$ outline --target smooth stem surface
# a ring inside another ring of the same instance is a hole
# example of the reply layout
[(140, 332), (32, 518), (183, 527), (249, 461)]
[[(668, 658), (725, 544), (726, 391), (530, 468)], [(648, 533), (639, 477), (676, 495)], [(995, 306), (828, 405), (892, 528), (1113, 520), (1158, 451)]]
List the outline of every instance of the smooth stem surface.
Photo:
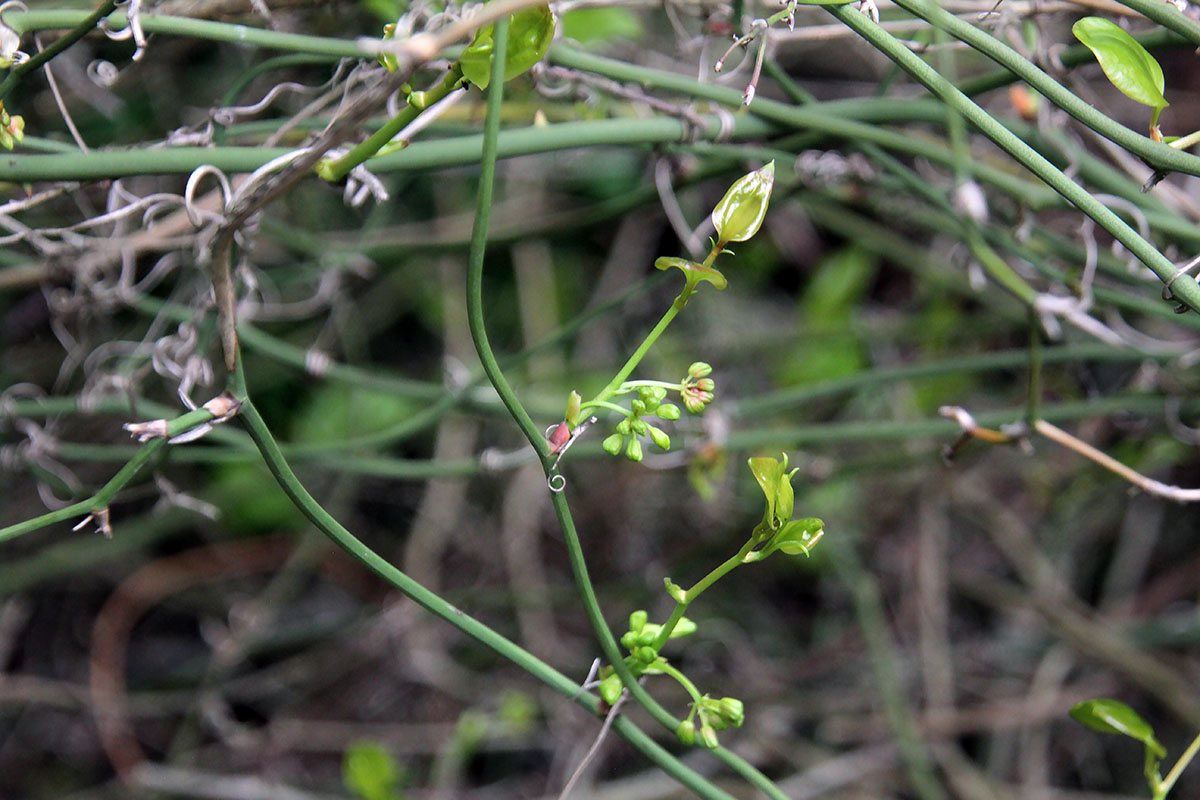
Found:
[(509, 17), (503, 17), (494, 24), (492, 78), (488, 89), (487, 108), (481, 154), (481, 168), (477, 207), (471, 238), (467, 278), (467, 308), (470, 333), (485, 373), (508, 410), (540, 457), (545, 460), (549, 453), (549, 446), (518, 399), (496, 359), (486, 332), (482, 291), (483, 270), (494, 187), (497, 146), (502, 106)]
[[(572, 680), (487, 626), (463, 612), (398, 569), (368, 547), (334, 519), (307, 491), (287, 463), (276, 441), (252, 402), (248, 398), (243, 401), (240, 415), (273, 476), (298, 509), (320, 530), (353, 557), (385, 581), (430, 612), (494, 651), (594, 714), (600, 713), (599, 700), (595, 695), (585, 692)], [(713, 788), (707, 780), (680, 762), (627, 719), (621, 718), (613, 725), (620, 735), (665, 772), (707, 800), (733, 800), (730, 796)]]
[[(264, 48), (352, 58), (373, 59), (374, 54), (364, 50), (351, 40), (288, 33), (247, 26), (200, 19), (143, 13), (139, 17), (143, 30), (149, 34), (156, 33), (191, 37)], [(18, 11), (14, 10), (4, 13), (4, 21), (19, 33), (43, 30), (78, 28), (88, 17), (88, 12), (64, 10), (40, 10)], [(122, 12), (111, 13), (109, 20), (113, 28), (119, 29), (128, 24), (127, 16)]]
[(1160, 785), (1161, 795), (1165, 797), (1177, 781), (1182, 772), (1190, 763), (1200, 749), (1200, 734), (1191, 743), (1187, 749), (1180, 757), (1176, 763), (1169, 772)]
[(153, 439), (143, 445), (127, 463), (98, 491), (90, 498), (34, 518), (0, 529), (0, 542), (79, 516), (96, 513), (107, 509), (117, 494), (159, 450), (164, 447), (169, 439), (191, 430), (214, 419), (212, 412), (202, 408), (187, 413), (168, 422), (166, 429), (167, 436)]
[[(1082, 187), (1067, 177), (1043, 156), (998, 122), (900, 42), (864, 15), (846, 6), (826, 6), (825, 9), (894, 61), (909, 74), (936, 94), (949, 106), (955, 109), (985, 135), (1041, 179), (1065, 199), (1110, 233), (1165, 283), (1172, 279), (1176, 271), (1175, 265), (1119, 217), (1096, 199)], [(1194, 311), (1200, 311), (1200, 285), (1189, 276), (1181, 276), (1171, 286), (1176, 298)]]
[[(697, 289), (697, 282), (689, 278), (682, 292), (677, 296), (663, 316), (610, 382), (590, 403), (595, 403), (606, 400), (620, 391), (626, 380), (677, 315), (686, 305)], [(717, 243), (701, 265), (709, 268), (720, 253), (723, 244)]]
[[(4, 99), (26, 74), (38, 68), (72, 45), (96, 27), (100, 20), (112, 13), (119, 0), (106, 0), (97, 9), (74, 24), (70, 31), (56, 40), (43, 50), (35, 54), (23, 63), (12, 67), (0, 85), (0, 100)], [(5, 22), (10, 22), (12, 16), (16, 16), (15, 12), (6, 15)]]
[(669, 639), (671, 634), (691, 603), (701, 594), (718, 580), (733, 569), (743, 564), (746, 556), (752, 550), (756, 543), (756, 539), (750, 538), (735, 555), (725, 561), (684, 593), (685, 600), (677, 603), (666, 623), (662, 627), (658, 636), (651, 646), (657, 651), (663, 647)]
[(394, 117), (368, 138), (354, 147), (344, 156), (322, 170), (322, 177), (332, 182), (341, 180), (354, 168), (373, 156), (399, 133), (414, 121), (427, 108), (443, 99), (458, 87), (462, 79), (461, 67), (456, 63), (436, 86), (426, 92), (424, 102), (419, 106), (411, 101)]
[(1141, 157), (1157, 168), (1200, 176), (1200, 157), (1194, 156), (1136, 133), (1114, 121), (1072, 93), (1009, 46), (927, 0), (896, 0), (897, 5), (962, 41), (1018, 76), (1056, 105), (1088, 127), (1132, 153)]

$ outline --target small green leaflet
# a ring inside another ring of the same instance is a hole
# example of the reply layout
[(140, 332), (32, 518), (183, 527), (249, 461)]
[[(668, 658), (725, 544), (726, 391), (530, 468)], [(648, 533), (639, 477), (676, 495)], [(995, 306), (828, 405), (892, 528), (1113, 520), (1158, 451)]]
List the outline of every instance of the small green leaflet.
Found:
[(1094, 53), (1102, 69), (1113, 85), (1133, 100), (1154, 108), (1153, 125), (1157, 124), (1158, 114), (1169, 104), (1163, 95), (1165, 84), (1161, 67), (1145, 48), (1124, 30), (1110, 20), (1099, 17), (1085, 17), (1074, 24), (1072, 29), (1075, 36)]

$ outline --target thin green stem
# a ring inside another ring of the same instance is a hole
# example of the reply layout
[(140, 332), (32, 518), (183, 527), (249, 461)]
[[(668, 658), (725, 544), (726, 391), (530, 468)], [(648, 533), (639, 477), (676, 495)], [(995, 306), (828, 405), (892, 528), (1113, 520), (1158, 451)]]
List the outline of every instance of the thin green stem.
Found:
[[(617, 642), (604, 618), (589, 575), (582, 548), (566, 498), (566, 492), (552, 493), (551, 501), (563, 534), (568, 556), (582, 602), (604, 657), (613, 668), (630, 694), (656, 722), (673, 733), (681, 722), (673, 716), (647, 692), (625, 662)], [(773, 800), (788, 800), (769, 778), (739, 756), (723, 748), (717, 748), (712, 754)]]
[[(1043, 156), (1003, 126), (895, 38), (862, 14), (845, 6), (825, 6), (826, 10), (860, 35), (942, 99), (948, 105), (958, 110), (979, 130), (1081, 211), (1110, 233), (1164, 282), (1171, 281), (1176, 271), (1175, 265), (1119, 217), (1092, 196), (1082, 187), (1067, 177)], [(1200, 287), (1194, 279), (1184, 276), (1173, 281), (1172, 290), (1176, 298), (1193, 310), (1200, 311)]]
[(1200, 751), (1200, 735), (1198, 735), (1180, 757), (1164, 779), (1160, 785), (1161, 796), (1165, 797), (1177, 781), (1183, 771)]
[[(1116, 122), (1076, 96), (1012, 48), (978, 28), (948, 12), (928, 0), (896, 0), (899, 6), (964, 42), (1020, 77), (1060, 108), (1102, 136), (1144, 159), (1155, 168), (1200, 176), (1200, 157), (1185, 153), (1132, 131)], [(1186, 20), (1172, 7), (1174, 14)]]
[[(591, 402), (600, 402), (619, 392), (626, 380), (677, 315), (686, 305), (696, 290), (698, 281), (692, 280), (690, 272), (687, 282), (683, 290), (674, 300), (663, 316), (608, 384), (596, 396)], [(703, 263), (702, 267), (710, 267), (722, 250), (722, 243), (717, 243), (713, 247)]]
[(89, 498), (46, 514), (0, 529), (0, 542), (82, 515), (94, 514), (107, 510), (117, 493), (127, 485), (148, 461), (167, 444), (169, 439), (214, 420), (214, 413), (202, 408), (187, 413), (167, 422), (164, 436), (155, 438), (145, 443), (104, 486)]
[(676, 680), (688, 693), (696, 704), (702, 700), (702, 695), (696, 685), (679, 670), (669, 663), (661, 659), (655, 664), (655, 668)]
[(374, 155), (420, 115), (429, 106), (442, 100), (461, 85), (462, 79), (461, 67), (456, 62), (439, 83), (425, 93), (422, 101), (419, 105), (410, 97), (409, 102), (399, 113), (368, 138), (354, 147), (345, 156), (318, 170), (322, 177), (331, 182), (341, 180), (353, 169)]
[(684, 601), (678, 601), (669, 618), (663, 625), (658, 636), (651, 646), (657, 651), (663, 647), (669, 639), (671, 634), (691, 603), (710, 586), (733, 569), (743, 564), (746, 556), (752, 550), (756, 543), (756, 539), (750, 538), (736, 554), (714, 569), (689, 589), (684, 592)]
[(496, 21), (493, 31), (493, 52), (492, 79), (489, 86), (482, 148), (477, 208), (471, 238), (467, 278), (467, 311), (471, 337), (485, 373), (511, 415), (544, 463), (549, 455), (549, 445), (520, 402), (497, 361), (486, 332), (482, 291), (483, 271), (494, 187), (497, 146), (501, 114), (509, 17), (504, 17)]
[(622, 394), (634, 391), (640, 387), (654, 387), (667, 389), (669, 391), (682, 391), (683, 385), (677, 382), (673, 383), (655, 380), (637, 380), (635, 381), (628, 381), (622, 384), (617, 393)]
[[(142, 27), (146, 33), (184, 36), (262, 48), (350, 58), (373, 59), (374, 55), (362, 49), (352, 40), (287, 33), (242, 25), (192, 18), (142, 13), (139, 18)], [(65, 10), (7, 11), (4, 16), (5, 22), (20, 34), (37, 30), (78, 29), (89, 16), (86, 12)], [(123, 11), (110, 14), (109, 21), (114, 28), (121, 28), (129, 23)]]
[[(71, 46), (96, 27), (100, 20), (111, 14), (117, 5), (118, 0), (105, 0), (96, 10), (88, 14), (75, 24), (68, 26), (71, 30), (21, 64), (13, 66), (0, 84), (0, 102), (16, 87), (26, 74), (40, 67)], [(12, 19), (19, 15), (14, 12), (6, 15), (5, 22), (12, 25), (16, 30), (20, 31), (19, 23)]]
[[(547, 664), (487, 626), (463, 612), (398, 569), (368, 547), (334, 519), (307, 491), (289, 466), (273, 436), (252, 402), (247, 398), (243, 403), (240, 415), (263, 458), (279, 485), (305, 516), (320, 530), (353, 557), (389, 584), (433, 614), (496, 652), (564, 696), (595, 714), (599, 713), (599, 699)], [(614, 729), (644, 755), (671, 776), (706, 800), (732, 800), (731, 796), (721, 791), (654, 742), (632, 722), (622, 717), (615, 720)]]
[(624, 415), (628, 415), (629, 411), (621, 406), (611, 402), (595, 400), (580, 404), (580, 410), (591, 408), (604, 408)]

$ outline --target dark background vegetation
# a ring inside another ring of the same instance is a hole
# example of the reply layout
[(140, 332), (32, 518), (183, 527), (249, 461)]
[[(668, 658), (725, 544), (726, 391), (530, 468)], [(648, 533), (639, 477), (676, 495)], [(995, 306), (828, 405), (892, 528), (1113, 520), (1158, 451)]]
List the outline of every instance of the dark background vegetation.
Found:
[[(1036, 437), (1027, 449), (967, 443), (947, 465), (941, 452), (959, 433), (937, 410), (955, 404), (1003, 423), (1023, 419), (1031, 325), (1021, 304), (978, 273), (945, 208), (905, 189), (894, 166), (865, 156), (853, 141), (809, 136), (798, 148), (781, 137), (765, 144), (787, 153), (764, 232), (721, 261), (731, 287), (697, 296), (637, 374), (675, 380), (698, 358), (714, 364), (718, 398), (705, 415), (674, 426), (675, 450), (637, 464), (604, 456), (591, 434), (564, 461), (569, 495), (604, 610), (618, 634), (632, 609), (668, 614), (663, 576), (688, 585), (736, 550), (762, 512), (745, 457), (787, 452), (797, 467), (797, 514), (824, 518), (827, 535), (810, 560), (779, 557), (734, 571), (689, 612), (701, 631), (669, 652), (703, 689), (744, 699), (748, 722), (721, 741), (762, 769), (791, 797), (915, 798), (911, 764), (927, 763), (943, 796), (974, 798), (1147, 797), (1138, 744), (1088, 731), (1066, 716), (1073, 702), (1100, 695), (1123, 699), (1151, 721), (1174, 760), (1200, 728), (1195, 510), (1146, 495), (1077, 455)], [(340, 764), (353, 742), (376, 741), (403, 767), (405, 798), (554, 797), (596, 736), (600, 723), (384, 586), (315, 531), (278, 490), (234, 424), (195, 444), (172, 447), (112, 505), (113, 540), (62, 523), (0, 544), (0, 798), (169, 797), (345, 797)], [(249, 387), (307, 486), (336, 518), (403, 570), (579, 681), (599, 653), (578, 602), (541, 471), (491, 391), (478, 388), (429, 427), (367, 447), (344, 444), (410, 418), (476, 368), (461, 300), (476, 168), (381, 175), (392, 199), (348, 209), (339, 190), (309, 179), (268, 209), (249, 238), (245, 316), (259, 336), (244, 341)], [(655, 256), (684, 254), (654, 189), (656, 168), (672, 174), (685, 218), (694, 226), (759, 155), (686, 143), (568, 151), (501, 162), (484, 290), (491, 336), (539, 425), (557, 422), (572, 387), (587, 396), (603, 385), (675, 295), (675, 278), (651, 275)], [(3, 526), (91, 494), (134, 452), (121, 423), (179, 413), (171, 363), (219, 358), (203, 275), (185, 242), (180, 266), (151, 288), (124, 295), (114, 287), (119, 261), (79, 274), (88, 243), (53, 251), (16, 242), (0, 256)], [(1099, 235), (1107, 294), (1094, 313), (1124, 341), (1107, 345), (1068, 324), (1045, 343), (1045, 415), (1145, 474), (1178, 486), (1200, 486), (1200, 465), (1186, 429), (1194, 380), (1195, 315), (1172, 317), (1153, 279), (1131, 274)], [(225, 97), (240, 75), (273, 54), (179, 37), (155, 36), (142, 63), (130, 64), (131, 44), (90, 37), (53, 62), (69, 109), (90, 146), (146, 146), (178, 128), (202, 128), (216, 106), (253, 103), (284, 80), (317, 87), (333, 75), (331, 62), (278, 68)], [(703, 30), (727, 8), (676, 3), (632, 6), (567, 28), (605, 54), (691, 75), (726, 44)], [(807, 8), (771, 56), (817, 98), (924, 96), (922, 90), (850, 34), (819, 41), (802, 30), (835, 20)], [(553, 97), (537, 91), (560, 81), (537, 71), (508, 85), (506, 125), (656, 113), (642, 102), (584, 87)], [(379, 2), (271, 4), (279, 27), (327, 36), (371, 35), (403, 9)], [(575, 797), (659, 798), (684, 792), (613, 737)], [(1182, 133), (1198, 126), (1193, 48), (1162, 50), (1172, 100), (1163, 128)], [(18, 216), (33, 229), (69, 225), (103, 211), (113, 184), (97, 181)], [(5, 101), (34, 137), (71, 141), (40, 73)], [(1029, 259), (1001, 250), (1041, 292), (1076, 288), (1082, 249)], [(1092, 65), (1070, 73), (1071, 87), (1139, 131), (1149, 113), (1114, 93)], [(253, 144), (316, 96), (287, 91), (273, 106), (223, 135)], [(1080, 7), (1057, 4), (1003, 25), (1065, 43)], [(476, 130), (483, 113), (477, 90), (422, 135), (436, 138)], [(992, 194), (989, 225), (1004, 239), (1028, 219), (1018, 199)], [(945, 168), (898, 153), (902, 168), (947, 199), (956, 180)], [(1035, 224), (1077, 246), (1088, 236), (1077, 214), (1044, 209)], [(312, 348), (360, 370), (349, 380), (319, 376), (296, 364)], [(158, 10), (262, 24), (243, 8), (163, 3)], [(739, 798), (755, 795), (698, 749), (684, 758)], [(930, 62), (975, 75), (988, 66), (962, 49), (933, 50)], [(130, 193), (183, 192), (183, 176), (125, 179)], [(552, 347), (524, 351), (603, 303), (607, 310)], [(1115, 158), (1044, 108), (1043, 122), (1103, 159)], [(120, 66), (117, 84), (101, 89), (84, 72), (98, 58)], [(679, 714), (687, 698), (664, 678), (648, 687)], [(1020, 173), (992, 145), (972, 140), (972, 156)], [(900, 130), (947, 147), (945, 126), (910, 124)], [(373, 389), (370, 376), (411, 378), (409, 391)], [(1013, 115), (1003, 88), (979, 99), (996, 114)], [(144, 278), (164, 249), (125, 265)], [(1194, 179), (1171, 177), (1163, 187), (1194, 197)], [(1196, 224), (1188, 205), (1168, 195), (1169, 213)], [(138, 218), (88, 235), (130, 236)], [(1194, 769), (1172, 796), (1200, 793)], [(219, 379), (192, 393), (200, 402), (220, 390)], [(1188, 241), (1155, 240), (1185, 258)], [(959, 4), (974, 20), (992, 4)], [(759, 93), (786, 96), (768, 76)], [(902, 34), (930, 43), (928, 28)]]

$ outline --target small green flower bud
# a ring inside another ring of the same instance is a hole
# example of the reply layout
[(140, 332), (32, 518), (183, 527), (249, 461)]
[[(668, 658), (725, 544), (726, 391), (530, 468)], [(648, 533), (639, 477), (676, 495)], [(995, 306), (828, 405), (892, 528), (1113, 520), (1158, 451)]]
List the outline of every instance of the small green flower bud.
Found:
[(647, 406), (645, 402), (640, 399), (635, 399), (631, 401), (631, 410), (635, 416), (639, 416), (645, 414), (647, 410)]
[(713, 379), (709, 378), (701, 378), (696, 382), (696, 386), (700, 391), (712, 392), (715, 388), (715, 383)]
[(670, 639), (680, 638), (694, 633), (697, 629), (696, 623), (690, 619), (685, 617), (681, 617), (670, 634)]
[(681, 722), (676, 731), (677, 737), (681, 743), (687, 746), (694, 745), (696, 738), (695, 723), (689, 719)]
[(670, 450), (670, 437), (663, 431), (653, 426), (648, 426), (648, 432), (650, 437), (656, 446), (665, 451)]
[(757, 234), (766, 213), (774, 180), (774, 160), (762, 168), (747, 174), (734, 183), (712, 212), (712, 220), (718, 235), (718, 245), (733, 241), (744, 241)]
[(636, 659), (644, 664), (648, 665), (654, 662), (658, 658), (658, 653), (654, 648), (647, 646), (640, 646), (633, 651), (633, 654)]
[(710, 749), (716, 749), (719, 745), (719, 741), (715, 729), (710, 725), (705, 724), (701, 729), (700, 741), (703, 747)]
[(667, 389), (660, 386), (650, 387), (650, 396), (653, 400), (661, 402), (667, 395)]
[(657, 637), (661, 629), (660, 625), (655, 624), (646, 626), (639, 632), (637, 641), (639, 645), (651, 645)]
[(631, 431), (630, 419), (626, 418), (616, 425), (616, 430), (617, 432), (624, 435), (628, 435)]
[(602, 446), (603, 450), (611, 455), (618, 455), (621, 451), (623, 445), (624, 437), (621, 433), (615, 433), (603, 439)]
[(644, 420), (638, 419), (633, 419), (631, 422), (631, 430), (638, 435), (643, 436), (648, 433), (648, 425)]
[(626, 455), (631, 461), (640, 462), (643, 458), (643, 451), (641, 443), (637, 438), (631, 438), (631, 439), (626, 450)]
[(580, 421), (582, 399), (580, 395), (577, 391), (572, 390), (569, 394), (564, 419), (570, 426), (574, 427)]
[(648, 613), (644, 610), (636, 610), (630, 614), (629, 623), (629, 630), (635, 632), (641, 631), (647, 623), (648, 619)]
[(669, 421), (678, 420), (681, 415), (679, 407), (671, 403), (662, 403), (657, 410), (657, 416), (661, 419)]
[(689, 365), (688, 372), (689, 377), (696, 379), (705, 377), (711, 374), (713, 368), (708, 363), (699, 361)]
[(734, 727), (741, 727), (744, 721), (744, 705), (742, 701), (736, 698), (730, 697), (725, 697), (720, 700), (719, 707), (719, 716), (730, 725)]
[(622, 647), (631, 651), (638, 643), (638, 632), (631, 630), (624, 633), (619, 640)]
[(614, 705), (620, 697), (623, 687), (620, 677), (614, 673), (601, 681), (599, 688), (599, 693), (604, 701), (610, 705)]
[(690, 414), (698, 414), (702, 413), (706, 405), (704, 401), (692, 393), (686, 393), (683, 397), (684, 405)]

